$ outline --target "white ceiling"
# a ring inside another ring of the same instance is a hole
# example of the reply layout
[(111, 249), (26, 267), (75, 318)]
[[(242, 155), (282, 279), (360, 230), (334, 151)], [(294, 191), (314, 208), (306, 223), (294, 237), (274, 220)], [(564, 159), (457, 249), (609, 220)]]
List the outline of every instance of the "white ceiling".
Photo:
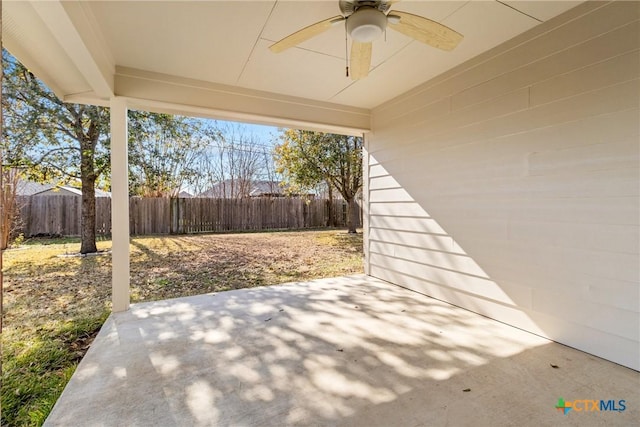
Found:
[[(422, 44), (392, 30), (387, 31), (386, 38), (374, 42), (372, 69), (368, 77), (355, 82), (345, 76), (345, 28), (339, 25), (295, 48), (276, 55), (267, 49), (270, 44), (307, 25), (340, 14), (337, 0), (324, 1), (106, 1), (29, 3), (10, 1), (3, 4), (4, 34), (6, 46), (63, 96), (96, 91), (92, 76), (98, 68), (113, 81), (117, 66), (242, 88), (367, 109), (371, 109), (397, 96), (463, 62), (577, 5), (582, 1), (404, 1), (395, 3), (392, 8), (421, 15), (442, 23), (463, 34), (465, 38), (453, 52), (444, 52)], [(84, 52), (89, 51), (94, 64), (75, 57), (75, 52)], [(79, 45), (74, 51), (65, 46), (73, 42)], [(58, 3), (57, 8), (47, 3)]]

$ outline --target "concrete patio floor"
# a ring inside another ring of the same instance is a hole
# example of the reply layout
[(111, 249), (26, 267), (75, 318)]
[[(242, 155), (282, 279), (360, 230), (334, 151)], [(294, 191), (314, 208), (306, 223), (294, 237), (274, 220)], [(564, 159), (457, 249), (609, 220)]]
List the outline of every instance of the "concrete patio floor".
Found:
[[(364, 276), (353, 276), (212, 294), (133, 305), (129, 312), (111, 314), (44, 425), (53, 426), (284, 426), (446, 426), (640, 425), (640, 373), (408, 290)], [(559, 399), (626, 400), (625, 412), (560, 412), (554, 407)]]

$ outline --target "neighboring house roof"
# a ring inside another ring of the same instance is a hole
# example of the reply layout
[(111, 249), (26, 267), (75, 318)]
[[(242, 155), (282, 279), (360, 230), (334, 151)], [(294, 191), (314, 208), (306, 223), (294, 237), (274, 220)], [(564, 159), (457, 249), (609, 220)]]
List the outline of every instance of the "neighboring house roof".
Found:
[(59, 195), (70, 196), (68, 195), (77, 196), (81, 196), (81, 192), (73, 188), (67, 188), (60, 186), (52, 186), (54, 187), (39, 192), (31, 195), (34, 196), (50, 196)]
[(111, 192), (104, 191), (97, 188), (96, 187), (95, 192), (96, 197), (106, 197), (111, 198)]
[[(285, 191), (278, 181), (271, 181), (263, 180), (261, 181), (253, 181), (250, 186), (247, 196), (252, 197), (258, 197), (268, 195), (284, 195)], [(224, 195), (228, 197), (235, 197), (239, 190), (240, 184), (231, 180), (225, 180), (215, 184), (207, 190), (197, 195), (196, 197), (220, 197)]]
[(193, 196), (192, 194), (186, 191), (180, 191), (178, 195), (178, 198), (192, 198)]
[(17, 186), (17, 190), (16, 194), (19, 196), (29, 196), (49, 190), (55, 187), (55, 184), (44, 184), (30, 181), (26, 181), (20, 180)]
[[(74, 195), (81, 196), (82, 194), (81, 189), (65, 185), (61, 185), (48, 183), (44, 184), (31, 181), (19, 181), (17, 195), (22, 196), (55, 195)], [(95, 193), (96, 197), (111, 197), (111, 193), (99, 189), (95, 189)]]
[(275, 181), (257, 181), (252, 184), (251, 192), (250, 190), (249, 195), (251, 197), (257, 197), (265, 195), (273, 195), (275, 194), (280, 195), (284, 194), (284, 189), (279, 182)]

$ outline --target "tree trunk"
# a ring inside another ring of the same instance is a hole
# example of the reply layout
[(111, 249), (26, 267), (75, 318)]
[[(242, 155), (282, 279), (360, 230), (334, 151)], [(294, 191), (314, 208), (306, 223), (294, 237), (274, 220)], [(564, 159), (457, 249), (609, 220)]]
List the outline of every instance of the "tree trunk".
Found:
[(356, 229), (359, 222), (359, 208), (355, 197), (353, 197), (347, 201), (348, 205), (347, 214), (347, 221), (348, 233), (357, 233)]
[[(81, 186), (82, 194), (81, 217), (81, 246), (80, 253), (84, 254), (97, 252), (96, 241), (96, 214), (95, 191), (95, 184), (97, 177), (95, 172), (94, 151), (96, 143), (89, 139), (81, 140)], [(96, 133), (95, 140), (97, 142), (98, 135)]]
[(94, 253), (97, 252), (96, 241), (96, 213), (95, 190), (95, 179), (82, 179), (82, 195), (81, 218), (81, 245), (80, 254)]
[(335, 213), (334, 214), (333, 203), (333, 188), (331, 184), (332, 183), (327, 182), (328, 190), (328, 221), (327, 226), (334, 227), (336, 226)]

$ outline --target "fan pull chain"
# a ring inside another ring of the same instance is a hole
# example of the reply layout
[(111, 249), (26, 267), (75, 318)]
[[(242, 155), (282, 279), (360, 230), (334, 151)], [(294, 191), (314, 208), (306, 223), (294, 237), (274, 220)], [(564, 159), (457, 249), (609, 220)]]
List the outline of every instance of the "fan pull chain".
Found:
[(345, 18), (345, 53), (346, 77), (349, 77), (349, 67), (348, 48), (348, 38), (347, 25), (347, 21)]

